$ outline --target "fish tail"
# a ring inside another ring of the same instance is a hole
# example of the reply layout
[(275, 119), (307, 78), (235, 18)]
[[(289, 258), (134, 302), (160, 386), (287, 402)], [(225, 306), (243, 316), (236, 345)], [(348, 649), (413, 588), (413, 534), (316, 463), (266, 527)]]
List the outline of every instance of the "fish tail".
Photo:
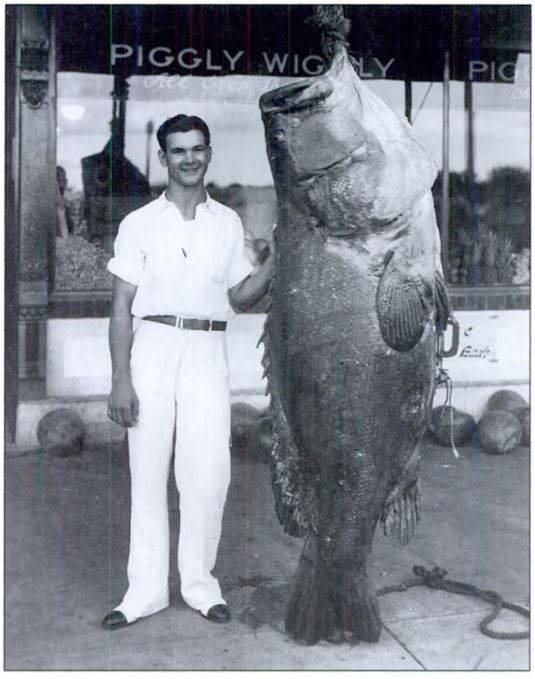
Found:
[(295, 577), (292, 591), (286, 612), (286, 632), (297, 641), (311, 645), (322, 639), (335, 643), (346, 641), (378, 641), (381, 633), (381, 619), (376, 595), (367, 578), (364, 566), (350, 567), (326, 564), (319, 558), (317, 537), (308, 536)]

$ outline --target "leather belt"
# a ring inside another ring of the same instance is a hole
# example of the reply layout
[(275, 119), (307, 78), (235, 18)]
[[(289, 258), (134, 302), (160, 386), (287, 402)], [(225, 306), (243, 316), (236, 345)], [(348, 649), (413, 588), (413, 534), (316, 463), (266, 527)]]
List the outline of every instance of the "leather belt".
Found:
[(179, 328), (191, 330), (216, 331), (223, 331), (226, 329), (227, 321), (215, 321), (204, 319), (200, 319), (182, 318), (174, 316), (160, 315), (142, 317), (145, 320), (161, 323)]

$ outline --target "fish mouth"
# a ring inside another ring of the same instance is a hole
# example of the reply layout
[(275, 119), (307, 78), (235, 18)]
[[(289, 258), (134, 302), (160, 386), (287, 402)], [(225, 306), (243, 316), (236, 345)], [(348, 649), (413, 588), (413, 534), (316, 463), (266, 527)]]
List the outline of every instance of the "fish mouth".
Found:
[(284, 86), (273, 91), (263, 94), (260, 99), (260, 108), (263, 114), (286, 113), (296, 113), (315, 108), (323, 102), (333, 93), (334, 86), (326, 79), (321, 76), (319, 80), (307, 80)]
[(322, 104), (334, 91), (333, 73), (340, 65), (343, 58), (343, 51), (336, 55), (327, 71), (322, 75), (286, 85), (264, 94), (260, 97), (259, 104), (262, 114), (268, 114), (282, 113), (288, 114), (301, 112), (316, 108)]
[(365, 156), (365, 148), (360, 142), (357, 147), (350, 141), (355, 138), (353, 117), (357, 123), (360, 115), (356, 105), (349, 106), (346, 95), (351, 85), (346, 50), (342, 48), (333, 58), (327, 71), (321, 75), (289, 84), (265, 93), (259, 101), (265, 128), (268, 147), (268, 156), (274, 173), (282, 172), (286, 176), (290, 173), (300, 182), (312, 181), (318, 174), (337, 169)]

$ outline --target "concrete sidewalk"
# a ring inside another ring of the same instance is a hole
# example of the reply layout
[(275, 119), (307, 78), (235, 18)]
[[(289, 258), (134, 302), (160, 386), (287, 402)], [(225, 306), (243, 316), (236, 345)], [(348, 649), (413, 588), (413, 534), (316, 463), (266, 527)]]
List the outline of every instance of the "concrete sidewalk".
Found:
[[(233, 459), (233, 475), (216, 572), (234, 617), (229, 624), (218, 626), (204, 620), (177, 596), (176, 548), (177, 496), (170, 483), (172, 544), (171, 573), (172, 605), (163, 612), (115, 632), (104, 631), (99, 624), (108, 607), (118, 603), (126, 587), (126, 563), (128, 551), (129, 479), (126, 455), (121, 446), (86, 451), (80, 458), (56, 459), (37, 453), (8, 457), (5, 466), (5, 670), (98, 669), (181, 670), (206, 669), (231, 670), (249, 669), (442, 670), (524, 670), (529, 668), (529, 641), (496, 641), (482, 635), (477, 626), (491, 606), (479, 600), (420, 587), (380, 598), (384, 630), (377, 644), (299, 646), (284, 635), (283, 604), (303, 541), (284, 535), (274, 515), (268, 465), (241, 459)], [(427, 442), (422, 467), (423, 517), (412, 541), (406, 548), (392, 544), (377, 532), (369, 571), (378, 589), (410, 578), (413, 564), (447, 569), (449, 578), (499, 592), (506, 600), (527, 606), (529, 593), (529, 450), (522, 448), (508, 456), (493, 456), (465, 447), (457, 461), (450, 450)], [(496, 630), (525, 631), (528, 622), (506, 611), (492, 626)]]

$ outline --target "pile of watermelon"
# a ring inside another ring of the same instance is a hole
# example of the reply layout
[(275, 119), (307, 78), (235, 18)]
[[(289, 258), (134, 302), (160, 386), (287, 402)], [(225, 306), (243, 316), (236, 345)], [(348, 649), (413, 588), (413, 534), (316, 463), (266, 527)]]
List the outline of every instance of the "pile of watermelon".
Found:
[(513, 452), (520, 446), (530, 446), (530, 408), (524, 398), (519, 394), (511, 390), (504, 389), (496, 392), (489, 398), (484, 413), (477, 423), (471, 415), (450, 406), (440, 406), (433, 409), (429, 429), (436, 441), (441, 445), (450, 446), (452, 443), (457, 446), (477, 441), (481, 448), (487, 453), (499, 455)]
[(261, 410), (246, 402), (237, 402), (232, 404), (231, 409), (231, 452), (234, 457), (268, 462), (270, 457), (273, 442), (272, 423), (268, 410)]
[(530, 446), (530, 409), (524, 398), (516, 392), (509, 390), (499, 390), (490, 397), (485, 411), (478, 424), (478, 434), (481, 445), (486, 452), (494, 454), (504, 454), (512, 452), (519, 446)]
[(41, 450), (54, 457), (68, 457), (78, 455), (82, 453), (86, 436), (86, 427), (81, 417), (74, 411), (67, 408), (59, 408), (45, 414), (38, 423), (37, 437)]

